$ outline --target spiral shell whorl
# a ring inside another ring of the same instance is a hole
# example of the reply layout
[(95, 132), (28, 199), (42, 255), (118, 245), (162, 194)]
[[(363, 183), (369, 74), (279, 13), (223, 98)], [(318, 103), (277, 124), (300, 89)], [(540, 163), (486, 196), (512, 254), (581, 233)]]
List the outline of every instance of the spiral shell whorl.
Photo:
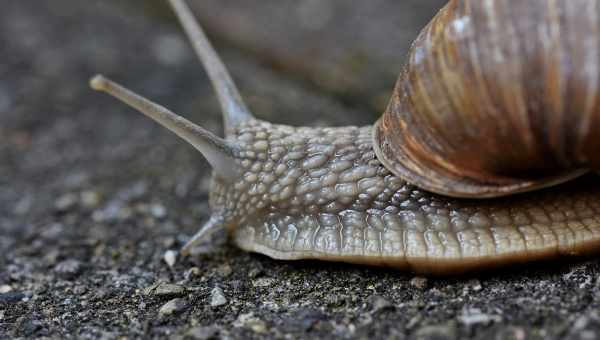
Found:
[(600, 108), (597, 95), (600, 79), (600, 3), (596, 0), (569, 1), (565, 0), (477, 0), (452, 0), (422, 32), (413, 45), (408, 63), (398, 82), (392, 99), (385, 114), (375, 126), (375, 145), (380, 159), (397, 175), (416, 185), (440, 194), (463, 197), (486, 197), (501, 196), (556, 184), (580, 175), (587, 168), (600, 168), (600, 158), (594, 150), (600, 149), (600, 138), (593, 139), (593, 126), (600, 126)]

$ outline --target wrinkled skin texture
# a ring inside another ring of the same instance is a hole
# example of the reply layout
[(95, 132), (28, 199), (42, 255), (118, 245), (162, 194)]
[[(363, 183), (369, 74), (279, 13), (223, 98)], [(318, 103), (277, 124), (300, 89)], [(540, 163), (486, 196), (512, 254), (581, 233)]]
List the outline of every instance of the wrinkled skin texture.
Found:
[(564, 254), (577, 255), (594, 251), (600, 239), (600, 190), (596, 177), (590, 176), (553, 188), (507, 198), (488, 200), (471, 200), (447, 198), (422, 191), (393, 175), (378, 162), (372, 147), (372, 127), (313, 128), (284, 126), (253, 120), (236, 128), (234, 137), (240, 146), (238, 161), (244, 173), (235, 183), (226, 183), (215, 176), (211, 196), (211, 205), (214, 212), (222, 215), (235, 243), (245, 250), (262, 253), (277, 259), (315, 259), (388, 266), (435, 274), (453, 274), (475, 269), (546, 258)]

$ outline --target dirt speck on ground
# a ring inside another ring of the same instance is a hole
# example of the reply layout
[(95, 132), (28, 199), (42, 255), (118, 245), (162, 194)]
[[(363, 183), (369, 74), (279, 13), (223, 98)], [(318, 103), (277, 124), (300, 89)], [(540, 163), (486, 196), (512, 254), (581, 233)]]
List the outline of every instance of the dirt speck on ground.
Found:
[[(7, 1), (0, 12), (0, 260), (0, 338), (86, 338), (90, 339), (139, 338), (201, 339), (218, 338), (329, 338), (506, 339), (594, 339), (600, 335), (600, 268), (598, 260), (570, 263), (538, 264), (460, 278), (423, 278), (397, 271), (332, 263), (275, 261), (263, 256), (242, 252), (226, 242), (225, 235), (216, 235), (214, 243), (202, 245), (194, 257), (164, 261), (166, 251), (179, 249), (208, 216), (207, 193), (210, 168), (193, 149), (153, 123), (106, 96), (89, 90), (87, 80), (100, 71), (213, 131), (222, 131), (218, 106), (206, 78), (175, 22), (162, 2), (144, 2), (56, 0), (51, 2)], [(299, 75), (296, 67), (278, 67), (267, 61), (290, 42), (269, 44), (267, 59), (261, 55), (261, 49), (249, 49), (255, 33), (244, 31), (242, 42), (229, 39), (218, 22), (207, 25), (248, 102), (261, 118), (284, 123), (320, 125), (367, 124), (377, 115), (370, 105), (353, 105), (361, 101), (356, 87), (346, 86), (346, 94), (336, 93), (311, 75), (320, 68), (299, 68), (309, 75)], [(245, 13), (251, 19), (253, 10), (243, 1), (226, 1), (228, 9), (219, 7), (214, 13)], [(305, 17), (319, 12), (319, 2), (303, 0)], [(399, 1), (377, 1), (375, 5), (397, 8)], [(317, 19), (316, 25), (331, 25), (332, 16)], [(364, 95), (368, 102), (377, 97), (377, 89)], [(293, 44), (314, 44), (316, 40), (297, 40)], [(422, 12), (420, 19), (434, 14)]]

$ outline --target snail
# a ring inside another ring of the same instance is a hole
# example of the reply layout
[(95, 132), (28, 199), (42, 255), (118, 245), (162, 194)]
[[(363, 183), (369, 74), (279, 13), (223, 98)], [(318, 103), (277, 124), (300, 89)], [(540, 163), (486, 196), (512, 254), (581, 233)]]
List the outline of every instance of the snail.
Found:
[(90, 80), (93, 89), (105, 91), (163, 125), (199, 150), (214, 169), (210, 193), (211, 217), (181, 250), (185, 256), (196, 243), (207, 239), (214, 231), (225, 229), (239, 248), (279, 259), (313, 259), (392, 267), (427, 274), (449, 274), (569, 255), (591, 254), (600, 250), (600, 188), (595, 177), (583, 175), (600, 167), (600, 138), (594, 138), (594, 126), (600, 126), (600, 107), (597, 95), (600, 84), (600, 1), (594, 0), (450, 0), (429, 23), (414, 42), (387, 109), (372, 127), (295, 127), (273, 124), (255, 118), (246, 106), (228, 72), (183, 0), (169, 0), (214, 86), (223, 112), (225, 136), (223, 139), (100, 75)]

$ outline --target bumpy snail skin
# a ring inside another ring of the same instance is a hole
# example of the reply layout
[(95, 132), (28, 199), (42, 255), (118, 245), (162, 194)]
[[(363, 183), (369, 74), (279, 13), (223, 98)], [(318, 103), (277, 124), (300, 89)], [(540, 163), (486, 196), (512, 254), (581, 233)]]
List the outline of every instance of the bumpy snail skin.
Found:
[(586, 177), (554, 188), (526, 194), (489, 200), (471, 200), (448, 198), (423, 191), (391, 174), (375, 157), (371, 141), (371, 127), (297, 128), (252, 120), (237, 128), (236, 135), (242, 150), (239, 162), (243, 167), (243, 176), (230, 185), (218, 180), (214, 184), (210, 201), (214, 208), (222, 210), (235, 243), (242, 249), (265, 254), (278, 259), (314, 259), (396, 267), (423, 273), (454, 274), (470, 270), (567, 254), (574, 255), (587, 253), (597, 248), (600, 241), (600, 185), (594, 178)]

